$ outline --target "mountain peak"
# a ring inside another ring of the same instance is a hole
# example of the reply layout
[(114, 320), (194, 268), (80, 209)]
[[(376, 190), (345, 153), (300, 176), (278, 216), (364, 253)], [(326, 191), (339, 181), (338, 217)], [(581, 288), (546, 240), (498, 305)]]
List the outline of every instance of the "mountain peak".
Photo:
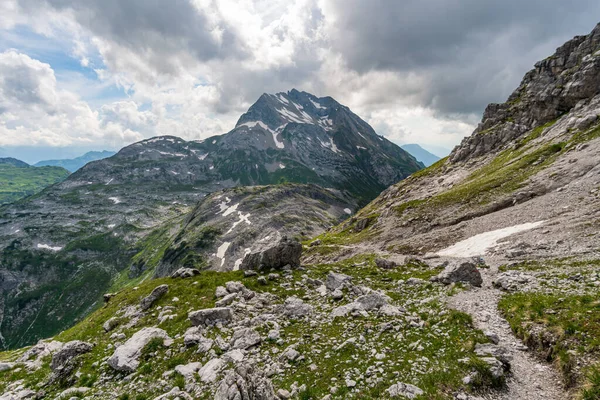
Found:
[(272, 130), (282, 130), (288, 123), (303, 124), (309, 124), (318, 126), (325, 130), (330, 130), (332, 123), (329, 117), (331, 111), (336, 111), (340, 104), (330, 98), (319, 98), (307, 92), (301, 92), (296, 89), (293, 89), (287, 92), (279, 92), (275, 94), (264, 93), (239, 119), (235, 128), (242, 126), (256, 126), (260, 122)]

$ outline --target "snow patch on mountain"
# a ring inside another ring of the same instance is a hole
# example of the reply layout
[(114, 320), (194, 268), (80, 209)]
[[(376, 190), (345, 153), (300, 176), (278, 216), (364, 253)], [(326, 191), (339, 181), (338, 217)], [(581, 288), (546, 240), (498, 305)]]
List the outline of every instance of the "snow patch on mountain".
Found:
[(221, 263), (220, 265), (222, 268), (225, 262), (225, 254), (227, 251), (231, 243), (229, 242), (224, 242), (217, 250), (216, 256), (221, 260)]
[(441, 256), (456, 257), (470, 257), (484, 255), (488, 250), (497, 245), (499, 240), (514, 234), (525, 231), (530, 230), (543, 224), (546, 221), (537, 221), (539, 222), (528, 223), (516, 225), (500, 229), (479, 234), (466, 239), (436, 253)]
[(46, 244), (37, 244), (37, 248), (40, 249), (48, 250), (56, 252), (62, 250), (63, 247), (57, 246), (53, 246)]

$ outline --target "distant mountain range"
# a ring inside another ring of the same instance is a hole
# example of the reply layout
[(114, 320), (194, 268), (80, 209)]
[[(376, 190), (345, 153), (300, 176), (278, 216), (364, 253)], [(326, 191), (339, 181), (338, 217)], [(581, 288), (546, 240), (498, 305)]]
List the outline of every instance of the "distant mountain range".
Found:
[(406, 144), (401, 146), (401, 148), (408, 152), (427, 167), (433, 164), (441, 159), (441, 158), (424, 149), (424, 148), (417, 144)]
[(11, 203), (25, 197), (39, 192), (46, 187), (63, 180), (69, 175), (68, 171), (60, 167), (34, 167), (20, 160), (8, 157), (10, 158), (0, 158), (0, 205)]
[(108, 151), (92, 151), (88, 152), (81, 156), (71, 159), (66, 159), (46, 160), (40, 161), (33, 165), (38, 167), (43, 166), (57, 166), (62, 167), (66, 169), (71, 172), (75, 172), (91, 161), (101, 160), (112, 156), (117, 153), (112, 151)]

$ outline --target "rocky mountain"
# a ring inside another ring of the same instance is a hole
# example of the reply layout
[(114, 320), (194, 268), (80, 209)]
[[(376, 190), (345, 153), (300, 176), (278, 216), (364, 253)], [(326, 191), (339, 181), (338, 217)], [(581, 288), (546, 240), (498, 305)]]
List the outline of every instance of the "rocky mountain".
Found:
[(431, 165), (441, 159), (437, 156), (426, 150), (418, 144), (406, 144), (401, 146), (402, 150), (403, 149), (416, 158), (419, 162), (423, 163), (427, 167)]
[[(176, 213), (149, 236), (138, 256), (147, 271), (175, 271), (169, 276), (131, 281), (135, 286), (105, 296), (106, 304), (72, 328), (28, 348), (0, 353), (0, 386), (6, 398), (173, 399), (345, 399), (350, 398), (552, 400), (600, 398), (599, 314), (600, 214), (600, 24), (588, 36), (576, 37), (530, 71), (506, 103), (488, 106), (480, 126), (447, 157), (393, 185), (347, 220), (302, 244), (283, 236), (285, 222), (276, 228), (259, 216), (264, 201), (281, 216), (291, 209), (299, 210), (305, 231), (323, 229), (322, 221), (346, 213), (343, 192), (302, 185), (226, 189), (207, 196), (185, 215)], [(291, 136), (277, 130), (279, 113), (262, 106), (243, 115), (234, 133), (252, 145), (252, 135), (241, 136), (246, 128), (256, 129), (271, 146)], [(243, 240), (248, 237), (263, 239), (277, 231), (282, 239), (247, 253)], [(241, 271), (199, 271), (208, 262), (238, 265)], [(175, 182), (200, 170), (185, 170), (182, 162), (173, 162)], [(150, 163), (123, 170), (120, 176), (136, 176), (154, 168)], [(175, 151), (176, 138), (160, 138), (161, 151)], [(134, 195), (122, 190), (114, 204), (133, 203)], [(264, 97), (262, 103), (291, 103), (289, 94), (285, 101), (276, 96)], [(301, 198), (301, 207), (281, 205), (295, 197)], [(97, 167), (103, 162), (83, 168), (80, 176)], [(240, 238), (229, 233), (241, 227)], [(172, 153), (172, 160), (185, 159)]]
[(75, 172), (89, 162), (99, 160), (113, 156), (116, 152), (109, 151), (103, 150), (105, 151), (90, 151), (79, 157), (71, 159), (43, 160), (36, 163), (35, 166), (57, 166), (62, 167), (66, 169), (71, 172)]
[[(420, 169), (422, 165), (402, 149), (376, 134), (372, 128), (347, 108), (330, 98), (320, 98), (293, 90), (287, 93), (264, 95), (243, 115), (232, 132), (200, 141), (187, 141), (171, 136), (157, 137), (127, 146), (111, 157), (88, 163), (65, 180), (26, 200), (0, 209), (0, 284), (1, 298), (0, 329), (6, 346), (14, 347), (29, 343), (65, 328), (98, 306), (104, 292), (177, 268), (191, 250), (203, 268), (232, 269), (247, 250), (258, 251), (266, 237), (316, 235), (372, 199), (384, 188)], [(206, 195), (242, 186), (281, 184), (285, 182), (318, 185), (322, 188), (289, 186), (285, 190), (269, 187), (262, 192), (223, 192), (232, 202), (223, 206), (240, 208), (220, 211), (222, 201)], [(207, 230), (211, 231), (211, 241), (198, 247), (197, 239)], [(210, 215), (189, 216), (193, 223), (184, 227), (187, 215), (197, 209)], [(235, 231), (230, 231), (234, 223), (249, 214), (248, 220), (235, 225)], [(157, 250), (169, 250), (168, 255)]]
[(63, 180), (69, 175), (69, 172), (62, 168), (56, 167), (49, 167), (39, 168), (33, 167), (22, 161), (12, 158), (0, 158), (0, 205), (11, 203), (40, 191), (46, 187)]

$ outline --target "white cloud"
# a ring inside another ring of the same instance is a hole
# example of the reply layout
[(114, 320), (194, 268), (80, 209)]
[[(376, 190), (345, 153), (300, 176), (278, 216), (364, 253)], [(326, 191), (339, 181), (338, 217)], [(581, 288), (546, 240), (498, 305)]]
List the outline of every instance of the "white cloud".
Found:
[[(466, 14), (455, 2), (374, 0), (370, 2), (351, 0), (184, 0), (173, 2), (104, 0), (5, 0), (0, 3), (0, 30), (18, 50), (0, 52), (0, 146), (26, 144), (62, 146), (85, 145), (115, 148), (154, 135), (175, 135), (192, 140), (230, 131), (238, 117), (264, 92), (286, 91), (294, 87), (322, 96), (331, 95), (372, 124), (376, 130), (398, 143), (441, 144), (450, 147), (472, 131), (486, 102), (503, 100), (516, 84), (526, 69), (575, 32), (584, 33), (592, 27), (583, 25), (597, 7), (591, 0), (577, 0), (582, 7), (542, 7), (543, 0), (536, 0), (524, 7), (504, 7), (466, 0), (472, 12)], [(92, 85), (90, 77), (64, 73), (36, 60), (35, 44), (27, 37), (17, 38), (22, 26), (57, 44), (85, 70), (96, 74), (97, 82)], [(116, 87), (123, 92), (122, 99), (100, 97), (107, 87)], [(562, 18), (565, 8), (573, 19)]]

